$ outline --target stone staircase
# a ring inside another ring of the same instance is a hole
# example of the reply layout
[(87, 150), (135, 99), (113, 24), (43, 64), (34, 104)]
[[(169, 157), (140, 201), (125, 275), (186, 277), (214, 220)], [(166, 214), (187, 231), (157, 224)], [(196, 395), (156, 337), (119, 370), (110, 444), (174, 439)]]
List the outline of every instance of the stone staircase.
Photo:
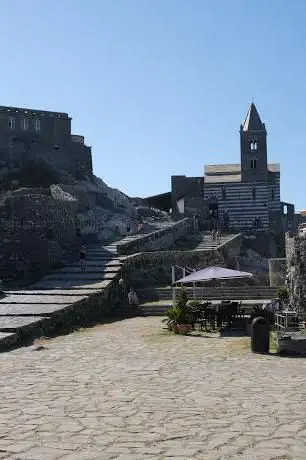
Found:
[[(256, 305), (260, 305), (269, 301), (277, 296), (278, 287), (271, 288), (266, 286), (249, 285), (251, 286), (240, 286), (212, 287), (196, 288), (195, 291), (197, 299), (206, 300), (216, 304), (223, 300), (232, 300), (241, 301), (243, 306), (247, 310), (252, 309)], [(143, 289), (139, 294), (141, 301), (140, 310), (143, 315), (148, 316), (164, 315), (169, 307), (173, 305), (172, 296), (172, 291), (171, 287), (163, 287), (165, 288)], [(193, 299), (193, 288), (185, 288), (189, 299)], [(179, 290), (177, 289), (177, 295), (179, 295)]]
[(116, 242), (105, 246), (98, 243), (93, 244), (88, 247), (88, 259), (85, 271), (82, 271), (78, 261), (72, 263), (61, 269), (51, 271), (39, 281), (27, 289), (10, 291), (4, 291), (4, 295), (0, 300), (0, 344), (5, 345), (17, 343), (21, 336), (29, 334), (43, 327), (45, 323), (53, 319), (58, 318), (68, 310), (86, 303), (93, 295), (101, 293), (115, 278), (119, 278), (122, 265), (122, 260), (116, 251)]
[[(117, 250), (118, 245), (132, 241), (142, 236), (143, 232), (139, 234), (129, 235), (119, 240), (104, 246), (100, 243), (93, 243), (88, 246), (88, 258), (85, 271), (81, 270), (79, 261), (73, 262), (60, 269), (50, 271), (40, 280), (28, 288), (20, 290), (12, 290), (4, 291), (2, 297), (0, 295), (0, 347), (13, 345), (23, 337), (39, 335), (45, 330), (49, 330), (47, 324), (54, 324), (61, 325), (61, 321), (67, 313), (76, 310), (85, 316), (87, 311), (99, 310), (101, 302), (105, 301), (103, 294), (112, 284), (115, 279), (119, 279), (122, 266), (126, 256), (120, 256)], [(107, 301), (111, 310), (113, 305)]]
[(184, 250), (205, 251), (212, 251), (217, 249), (224, 244), (228, 243), (232, 239), (237, 235), (231, 234), (222, 235), (219, 240), (213, 240), (211, 232), (203, 231), (190, 236), (179, 242), (175, 246), (176, 249)]

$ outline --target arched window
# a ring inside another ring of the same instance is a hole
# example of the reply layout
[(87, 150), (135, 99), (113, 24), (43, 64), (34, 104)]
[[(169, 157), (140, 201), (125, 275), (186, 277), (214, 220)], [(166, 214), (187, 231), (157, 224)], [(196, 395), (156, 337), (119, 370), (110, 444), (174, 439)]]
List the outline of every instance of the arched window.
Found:
[(251, 152), (252, 151), (257, 150), (258, 146), (257, 139), (253, 138), (254, 139), (250, 139), (249, 144)]

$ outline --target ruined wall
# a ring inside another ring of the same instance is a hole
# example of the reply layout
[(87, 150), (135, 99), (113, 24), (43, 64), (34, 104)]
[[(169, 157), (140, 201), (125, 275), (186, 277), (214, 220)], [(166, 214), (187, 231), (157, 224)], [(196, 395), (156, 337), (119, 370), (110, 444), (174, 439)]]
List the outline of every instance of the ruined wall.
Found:
[(290, 298), (290, 303), (300, 316), (304, 316), (306, 313), (306, 239), (302, 238), (297, 235), (293, 235), (287, 232), (286, 237), (286, 248), (287, 270), (287, 286), (289, 290)]
[(59, 200), (47, 195), (37, 194), (24, 190), (24, 194), (8, 197), (2, 209), (0, 224), (0, 270), (2, 279), (13, 278), (22, 276), (27, 277), (29, 272), (44, 271), (49, 267), (63, 262), (68, 252), (76, 250), (77, 242), (77, 237), (75, 225), (76, 211), (76, 202)]
[(176, 241), (184, 236), (193, 232), (194, 230), (194, 223), (193, 219), (186, 218), (182, 220), (164, 228), (142, 236), (134, 240), (121, 244), (116, 245), (119, 253), (124, 255), (151, 251), (161, 251), (170, 248)]
[(274, 259), (269, 259), (269, 272), (270, 286), (273, 287), (281, 286), (285, 286), (285, 283), (287, 271), (287, 262), (286, 258), (272, 258)]
[(123, 271), (128, 283), (133, 286), (157, 285), (167, 285), (171, 284), (172, 266), (177, 265), (183, 267), (190, 267), (195, 269), (199, 269), (215, 265), (222, 266), (226, 266), (226, 262), (222, 254), (215, 251), (162, 251), (158, 252), (145, 252), (128, 256), (123, 267)]
[[(143, 287), (150, 285), (168, 285), (171, 283), (172, 267), (174, 265), (181, 267), (188, 267), (197, 270), (211, 266), (223, 266), (236, 269), (236, 257), (240, 252), (240, 248), (242, 240), (242, 235), (237, 235), (219, 248), (219, 250), (207, 250), (203, 251), (193, 250), (188, 251), (170, 250), (151, 252), (144, 252), (128, 256), (125, 261), (124, 270), (129, 283), (135, 286), (138, 285)], [(239, 279), (238, 284), (245, 283)]]

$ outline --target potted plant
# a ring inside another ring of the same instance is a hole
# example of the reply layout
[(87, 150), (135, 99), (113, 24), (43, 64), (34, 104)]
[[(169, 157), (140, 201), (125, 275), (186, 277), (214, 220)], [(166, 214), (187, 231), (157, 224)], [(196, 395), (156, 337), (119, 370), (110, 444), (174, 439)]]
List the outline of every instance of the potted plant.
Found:
[(189, 332), (191, 328), (190, 319), (191, 321), (191, 316), (189, 311), (188, 310), (187, 306), (183, 307), (177, 307), (176, 314), (176, 318), (175, 318), (177, 329), (178, 329), (178, 333), (184, 335), (188, 332)]
[(172, 330), (173, 332), (178, 333), (178, 332), (176, 324), (176, 312), (177, 308), (175, 307), (170, 307), (167, 311), (167, 318), (165, 318), (161, 321), (164, 323), (166, 323), (167, 326), (170, 331)]

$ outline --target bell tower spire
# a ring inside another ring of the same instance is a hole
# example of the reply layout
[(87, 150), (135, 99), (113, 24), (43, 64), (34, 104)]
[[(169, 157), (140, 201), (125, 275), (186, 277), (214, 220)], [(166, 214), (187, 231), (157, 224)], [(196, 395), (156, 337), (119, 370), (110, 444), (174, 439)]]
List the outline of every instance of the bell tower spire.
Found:
[(268, 174), (267, 153), (267, 134), (264, 122), (262, 122), (254, 103), (252, 102), (249, 108), (244, 122), (240, 127), (241, 166), (241, 178), (243, 182), (266, 182)]

